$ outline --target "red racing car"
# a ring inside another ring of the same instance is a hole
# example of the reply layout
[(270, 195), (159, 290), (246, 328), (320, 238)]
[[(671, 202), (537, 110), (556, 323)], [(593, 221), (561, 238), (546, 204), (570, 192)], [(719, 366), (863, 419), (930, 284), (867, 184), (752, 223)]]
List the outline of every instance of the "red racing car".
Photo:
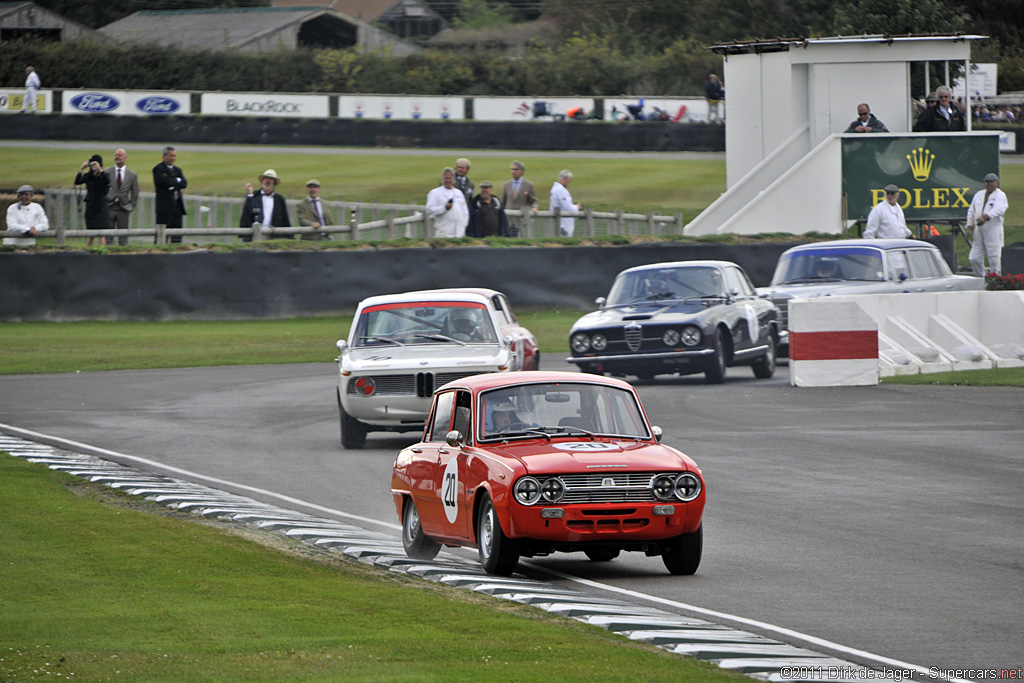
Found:
[(706, 490), (700, 470), (686, 454), (660, 443), (661, 429), (650, 426), (634, 388), (625, 381), (580, 373), (556, 372), (514, 372), (473, 376), (447, 383), (436, 391), (422, 441), (399, 452), (394, 466), (391, 490), (403, 528), (403, 543), (410, 558), (432, 559), (443, 545), (476, 547), (486, 572), (499, 575), (513, 574), (520, 558), (581, 551), (592, 561), (611, 561), (622, 551), (641, 551), (650, 556), (661, 556), (670, 574), (694, 574), (702, 556), (702, 518)]

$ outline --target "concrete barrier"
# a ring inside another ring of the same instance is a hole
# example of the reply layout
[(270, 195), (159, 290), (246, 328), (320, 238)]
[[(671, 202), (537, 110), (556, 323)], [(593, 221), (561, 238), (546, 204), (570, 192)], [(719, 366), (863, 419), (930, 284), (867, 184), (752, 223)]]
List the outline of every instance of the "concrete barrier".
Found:
[[(879, 377), (912, 374), (1024, 366), (1024, 291), (968, 291), (954, 292), (825, 297), (793, 301), (789, 308), (791, 336), (790, 381), (797, 386), (833, 386), (877, 383)], [(875, 356), (869, 359), (872, 333), (875, 337)]]

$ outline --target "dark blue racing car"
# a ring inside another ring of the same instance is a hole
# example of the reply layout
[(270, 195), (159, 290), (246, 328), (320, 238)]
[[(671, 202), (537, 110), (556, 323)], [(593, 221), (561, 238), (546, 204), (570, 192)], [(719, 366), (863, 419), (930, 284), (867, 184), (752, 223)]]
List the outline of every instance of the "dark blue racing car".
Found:
[(722, 261), (688, 261), (646, 265), (625, 270), (616, 277), (608, 297), (596, 299), (600, 309), (579, 319), (570, 330), (571, 361), (585, 372), (623, 376), (630, 375), (645, 379), (664, 374), (704, 374), (709, 383), (723, 383), (727, 366), (750, 365), (757, 378), (770, 378), (775, 372), (779, 311), (772, 302), (758, 295), (743, 269), (734, 263)]

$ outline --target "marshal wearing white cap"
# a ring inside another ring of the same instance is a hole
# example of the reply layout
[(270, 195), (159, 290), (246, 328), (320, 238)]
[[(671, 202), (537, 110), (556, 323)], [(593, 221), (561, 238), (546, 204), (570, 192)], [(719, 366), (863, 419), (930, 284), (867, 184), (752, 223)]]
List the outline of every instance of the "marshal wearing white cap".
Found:
[[(988, 173), (984, 178), (986, 188), (976, 193), (968, 210), (966, 225), (969, 232), (973, 230), (974, 236), (969, 258), (975, 275), (983, 277), (989, 272), (1001, 274), (1001, 252), (1004, 240), (1004, 229), (1003, 220), (1008, 207), (1008, 201), (1005, 194), (999, 187), (999, 177), (994, 173)], [(984, 259), (987, 253), (989, 268), (985, 270)]]
[(5, 246), (32, 246), (36, 244), (35, 238), (39, 233), (49, 230), (48, 219), (41, 205), (32, 201), (34, 194), (34, 188), (29, 185), (22, 185), (17, 191), (19, 201), (8, 208), (6, 216), (8, 231), (22, 233), (23, 237), (6, 237), (2, 240)]

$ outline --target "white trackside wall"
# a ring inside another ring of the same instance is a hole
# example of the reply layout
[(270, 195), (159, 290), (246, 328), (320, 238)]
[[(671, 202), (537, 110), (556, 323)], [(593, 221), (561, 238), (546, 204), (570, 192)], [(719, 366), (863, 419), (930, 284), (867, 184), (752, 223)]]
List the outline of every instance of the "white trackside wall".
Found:
[[(879, 378), (897, 375), (1024, 366), (1024, 291), (966, 291), (961, 292), (895, 294), (871, 296), (840, 296), (793, 300), (789, 307), (790, 341), (791, 346), (790, 383), (797, 386), (830, 386), (876, 384)], [(877, 334), (877, 356), (868, 358), (873, 333)]]

